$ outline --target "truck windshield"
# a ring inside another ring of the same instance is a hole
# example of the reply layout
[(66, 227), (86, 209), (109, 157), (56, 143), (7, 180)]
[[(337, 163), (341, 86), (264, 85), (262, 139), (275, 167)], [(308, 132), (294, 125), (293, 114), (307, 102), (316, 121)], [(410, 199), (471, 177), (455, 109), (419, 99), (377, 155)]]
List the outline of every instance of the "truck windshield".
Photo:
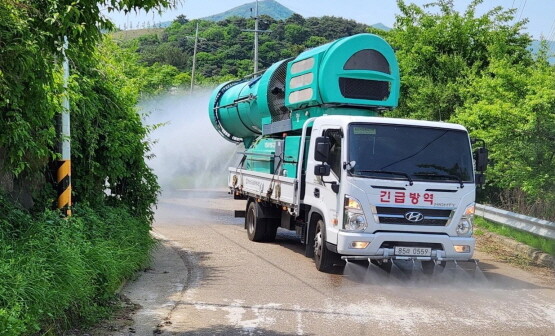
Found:
[(349, 173), (355, 176), (388, 179), (401, 179), (419, 181), (458, 182), (473, 182), (473, 169), (471, 152), (468, 135), (465, 131), (442, 128), (434, 128), (400, 125), (378, 124), (351, 124), (349, 128), (348, 149), (348, 162), (356, 162)]

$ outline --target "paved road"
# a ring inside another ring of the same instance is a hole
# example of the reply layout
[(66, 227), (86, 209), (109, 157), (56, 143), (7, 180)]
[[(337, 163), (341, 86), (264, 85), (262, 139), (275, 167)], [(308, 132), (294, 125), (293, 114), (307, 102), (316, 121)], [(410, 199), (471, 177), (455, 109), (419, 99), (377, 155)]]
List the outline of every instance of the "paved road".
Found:
[(343, 274), (324, 274), (316, 270), (311, 259), (302, 256), (300, 241), (287, 231), (278, 231), (276, 243), (255, 243), (248, 240), (241, 219), (233, 219), (231, 210), (244, 208), (244, 201), (234, 201), (223, 191), (184, 191), (162, 198), (157, 211), (154, 232), (163, 241), (155, 253), (153, 268), (124, 289), (124, 294), (143, 307), (135, 316), (134, 335), (151, 335), (155, 333), (166, 335), (410, 335), (555, 335), (555, 280), (539, 277), (508, 265), (495, 262), (489, 255), (478, 255), (485, 279), (471, 279), (466, 271), (454, 270), (432, 278), (415, 271), (411, 277), (396, 269), (389, 278), (380, 270), (349, 264)]

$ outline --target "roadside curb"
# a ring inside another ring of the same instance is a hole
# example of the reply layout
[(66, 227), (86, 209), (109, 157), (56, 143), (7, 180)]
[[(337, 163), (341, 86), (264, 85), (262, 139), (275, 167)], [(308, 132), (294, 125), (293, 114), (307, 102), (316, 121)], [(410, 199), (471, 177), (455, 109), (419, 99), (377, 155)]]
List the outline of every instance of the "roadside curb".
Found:
[(555, 257), (525, 244), (516, 241), (512, 239), (495, 233), (489, 232), (484, 232), (483, 236), (487, 239), (487, 238), (491, 238), (499, 242), (504, 246), (510, 249), (515, 253), (520, 256), (524, 256), (532, 263), (540, 266), (549, 267), (555, 270)]
[(132, 323), (123, 327), (127, 329), (120, 329), (107, 334), (111, 336), (144, 335), (156, 335), (163, 332), (164, 327), (171, 324), (171, 314), (180, 301), (186, 288), (188, 276), (188, 270), (183, 260), (170, 239), (151, 229), (150, 235), (157, 241), (151, 252), (151, 262), (149, 267), (127, 280), (119, 289), (120, 295), (126, 297), (130, 302), (138, 307), (130, 316)]

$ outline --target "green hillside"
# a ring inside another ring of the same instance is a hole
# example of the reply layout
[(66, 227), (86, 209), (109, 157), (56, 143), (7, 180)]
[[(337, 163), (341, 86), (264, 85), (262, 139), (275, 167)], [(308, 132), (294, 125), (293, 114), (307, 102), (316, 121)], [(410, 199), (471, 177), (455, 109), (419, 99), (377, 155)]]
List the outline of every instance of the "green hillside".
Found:
[[(275, 0), (264, 0), (259, 2), (259, 15), (267, 15), (277, 20), (285, 20), (295, 13)], [(226, 11), (222, 13), (217, 14), (204, 18), (204, 20), (213, 21), (219, 21), (224, 20), (230, 17), (235, 16), (244, 18), (248, 18), (253, 17), (256, 5), (254, 1), (231, 9)]]

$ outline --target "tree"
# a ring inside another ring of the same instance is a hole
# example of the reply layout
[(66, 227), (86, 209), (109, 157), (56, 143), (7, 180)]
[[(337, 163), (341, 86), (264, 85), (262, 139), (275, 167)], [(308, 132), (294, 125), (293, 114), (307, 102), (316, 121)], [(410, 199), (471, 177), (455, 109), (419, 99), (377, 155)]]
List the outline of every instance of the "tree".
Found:
[(312, 48), (322, 45), (328, 42), (324, 37), (318, 36), (310, 36), (305, 43), (307, 47)]
[(296, 13), (295, 13), (285, 20), (285, 24), (291, 24), (304, 25), (305, 21), (304, 17)]
[(294, 44), (301, 44), (305, 41), (307, 32), (306, 33), (306, 29), (302, 26), (297, 24), (287, 24), (285, 27), (285, 38), (287, 42)]
[(474, 0), (462, 14), (454, 10), (453, 0), (441, 0), (433, 4), (440, 13), (429, 12), (413, 4), (407, 6), (404, 1), (399, 0), (398, 4), (401, 14), (397, 17), (394, 29), (388, 33), (381, 32), (396, 50), (402, 76), (400, 107), (391, 115), (432, 120), (448, 120), (458, 107), (462, 106), (464, 102), (460, 89), (469, 86), (469, 79), (485, 70), (494, 59), (506, 59), (511, 64), (530, 64), (532, 59), (527, 48), (530, 42), (530, 37), (520, 31), (527, 21), (513, 22), (515, 9), (507, 10), (497, 7), (476, 18), (476, 8), (483, 0)]
[(182, 25), (186, 24), (188, 21), (189, 23), (189, 21), (185, 15), (181, 14), (179, 15), (178, 15), (174, 21), (175, 22), (176, 22)]
[(325, 16), (321, 18), (307, 18), (305, 26), (308, 30), (310, 35), (323, 37), (329, 41), (344, 37), (366, 32), (369, 26), (357, 22), (353, 20), (349, 20), (338, 17), (330, 16)]
[(489, 146), (495, 164), (488, 172), (489, 185), (495, 190), (504, 190), (519, 189), (525, 192), (530, 201), (541, 198), (545, 200), (555, 201), (555, 133), (555, 67), (549, 65), (543, 56), (531, 66), (516, 65), (506, 60), (494, 60), (480, 78), (476, 79), (465, 91), (465, 104), (458, 109), (452, 120), (466, 125), (474, 136), (484, 139)]
[(114, 26), (103, 15), (99, 6), (106, 7), (108, 11), (117, 10), (131, 11), (140, 9), (155, 10), (174, 4), (173, 0), (18, 0), (0, 0), (0, 37), (2, 44), (0, 51), (0, 127), (2, 131), (0, 138), (0, 150), (2, 162), (2, 174), (11, 174), (16, 181), (41, 181), (48, 162), (55, 158), (56, 133), (55, 128), (55, 115), (61, 111), (61, 100), (65, 93), (62, 87), (61, 73), (62, 45), (65, 36), (69, 42), (68, 56), (74, 69), (83, 64), (91, 65), (95, 57), (97, 45), (103, 39), (101, 29), (110, 29)]

